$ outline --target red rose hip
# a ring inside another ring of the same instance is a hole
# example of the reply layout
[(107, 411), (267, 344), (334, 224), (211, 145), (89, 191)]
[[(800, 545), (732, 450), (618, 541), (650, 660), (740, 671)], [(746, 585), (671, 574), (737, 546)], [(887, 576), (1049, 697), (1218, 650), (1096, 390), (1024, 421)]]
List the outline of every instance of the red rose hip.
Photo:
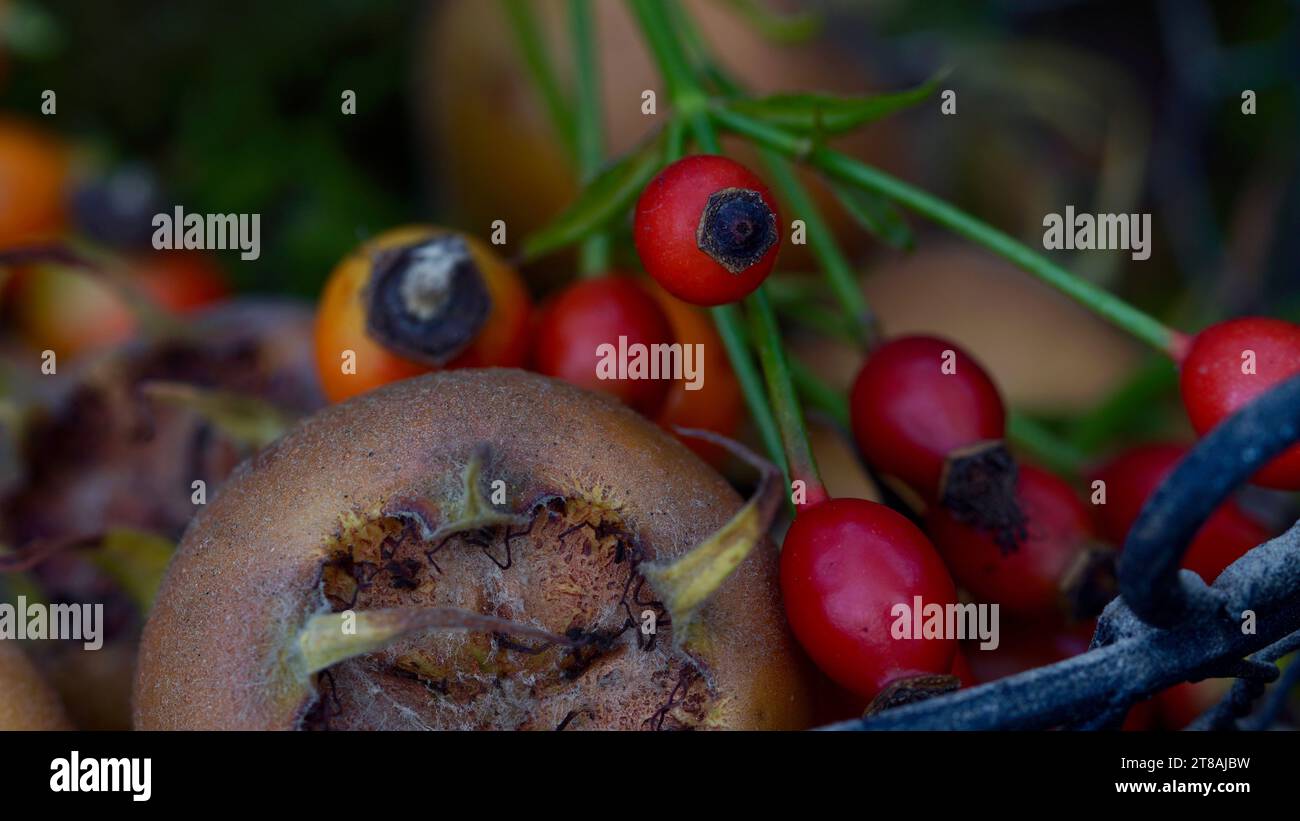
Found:
[(1005, 411), (999, 392), (983, 368), (964, 350), (948, 340), (927, 336), (906, 336), (887, 341), (872, 352), (858, 374), (851, 393), (851, 419), (855, 438), (864, 457), (875, 469), (902, 482), (929, 504), (939, 503), (951, 509), (960, 520), (995, 532), (1007, 544), (1019, 531), (1022, 518), (1014, 503), (1015, 465), (1004, 445)]
[(894, 629), (899, 604), (911, 610), (919, 596), (923, 607), (933, 604), (943, 607), (956, 602), (956, 592), (946, 569), (925, 535), (905, 517), (883, 505), (859, 499), (832, 499), (800, 512), (785, 537), (780, 560), (780, 582), (787, 616), (795, 636), (819, 668), (840, 685), (870, 700), (891, 684), (914, 676), (949, 674), (957, 644), (953, 638), (895, 638)]
[(773, 269), (780, 244), (780, 220), (776, 204), (766, 186), (744, 166), (719, 155), (688, 156), (668, 166), (648, 184), (637, 203), (634, 222), (634, 236), (637, 253), (647, 272), (665, 289), (681, 300), (697, 305), (714, 306), (736, 301), (754, 291)]
[(1026, 535), (1012, 550), (1003, 550), (988, 533), (957, 521), (949, 511), (936, 506), (927, 517), (926, 527), (955, 580), (979, 601), (998, 604), (1003, 611), (1020, 616), (1055, 616), (1067, 610), (1065, 582), (1094, 539), (1089, 512), (1068, 483), (1033, 466), (1020, 466), (1016, 493), (1020, 509), (1024, 512)]
[(652, 416), (660, 409), (671, 383), (671, 378), (650, 378), (650, 374), (634, 373), (630, 366), (626, 374), (611, 374), (601, 365), (611, 354), (621, 358), (625, 350), (631, 356), (635, 346), (673, 343), (673, 336), (668, 319), (653, 297), (631, 277), (614, 275), (579, 282), (568, 287), (543, 307), (538, 326), (534, 362), (537, 371), (589, 389), (611, 394), (645, 415)]
[[(1194, 337), (1181, 363), (1180, 386), (1183, 400), (1193, 427), (1203, 435), (1258, 396), (1300, 371), (1300, 326), (1281, 320), (1259, 317), (1248, 317), (1215, 324)], [(1300, 490), (1300, 444), (1286, 450), (1257, 473), (1253, 479), (1256, 484), (1287, 490)]]
[[(1149, 497), (1168, 476), (1188, 451), (1187, 447), (1177, 444), (1154, 443), (1133, 447), (1121, 453), (1094, 471), (1089, 479), (1105, 481), (1105, 503), (1093, 506), (1100, 534), (1120, 548)], [(1182, 566), (1199, 574), (1208, 583), (1213, 583), (1223, 569), (1272, 535), (1269, 530), (1246, 513), (1237, 503), (1229, 499), (1215, 510), (1194, 537), (1183, 559)]]

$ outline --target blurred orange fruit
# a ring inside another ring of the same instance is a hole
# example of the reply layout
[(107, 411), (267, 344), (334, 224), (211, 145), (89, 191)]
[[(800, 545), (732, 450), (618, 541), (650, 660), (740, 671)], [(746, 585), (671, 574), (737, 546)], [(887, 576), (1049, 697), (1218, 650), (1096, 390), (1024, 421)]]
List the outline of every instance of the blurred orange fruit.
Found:
[(127, 263), (127, 281), (120, 285), (79, 270), (51, 265), (28, 265), (16, 271), (13, 283), (7, 288), (8, 307), (20, 336), (36, 350), (53, 350), (58, 356), (71, 358), (96, 349), (108, 348), (133, 336), (139, 324), (124, 288), (136, 289), (141, 297), (172, 313), (187, 313), (219, 301), (230, 295), (226, 279), (213, 260), (205, 254), (187, 251), (168, 251), (145, 254)]
[(38, 127), (13, 117), (0, 115), (0, 248), (47, 238), (62, 229), (66, 221), (65, 194), (69, 170), (68, 151), (60, 139)]

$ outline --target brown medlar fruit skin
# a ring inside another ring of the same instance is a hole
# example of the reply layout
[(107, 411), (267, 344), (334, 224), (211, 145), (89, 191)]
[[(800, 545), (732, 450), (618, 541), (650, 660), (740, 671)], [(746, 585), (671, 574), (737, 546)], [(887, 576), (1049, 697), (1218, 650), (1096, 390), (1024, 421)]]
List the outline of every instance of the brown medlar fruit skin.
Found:
[[(243, 466), (190, 526), (171, 565), (143, 635), (134, 694), (134, 721), (137, 729), (296, 729), (316, 697), (314, 685), (291, 671), (295, 637), (309, 616), (330, 610), (321, 592), (322, 567), (346, 517), (381, 510), (398, 500), (428, 498), (457, 480), (469, 454), (486, 443), (490, 457), (483, 478), (507, 478), (511, 509), (518, 512), (555, 495), (599, 500), (617, 510), (653, 560), (680, 556), (724, 525), (742, 504), (730, 485), (684, 446), (616, 401), (528, 372), (494, 369), (440, 372), (396, 383), (317, 413)], [(686, 651), (713, 685), (707, 727), (765, 729), (806, 728), (810, 719), (810, 669), (791, 639), (779, 603), (774, 549), (765, 539), (720, 587), (704, 609)], [(684, 658), (672, 648), (668, 629), (661, 628), (658, 651)], [(545, 613), (515, 613), (515, 621), (545, 620)], [(642, 687), (636, 676), (623, 676), (616, 688)], [(596, 699), (613, 701), (619, 695), (598, 689)]]
[(51, 687), (43, 679), (15, 640), (0, 640), (0, 731), (21, 730), (65, 730), (72, 729), (60, 700)]

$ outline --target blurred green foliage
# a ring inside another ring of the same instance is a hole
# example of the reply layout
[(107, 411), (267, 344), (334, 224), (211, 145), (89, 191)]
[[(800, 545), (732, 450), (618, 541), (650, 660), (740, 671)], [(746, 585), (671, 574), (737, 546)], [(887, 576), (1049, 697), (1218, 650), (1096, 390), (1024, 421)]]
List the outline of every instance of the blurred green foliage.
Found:
[[(164, 201), (195, 212), (262, 213), (262, 257), (244, 263), (232, 252), (222, 259), (239, 288), (315, 295), (332, 265), (363, 236), (420, 216), (418, 176), (409, 105), (410, 51), (422, 5), (398, 0), (296, 0), (292, 2), (128, 0), (19, 0), (11, 17), (25, 27), (6, 36), (32, 46), (12, 49), (9, 77), (0, 99), (4, 110), (37, 116), (42, 89), (54, 89), (59, 97), (54, 129), (92, 145), (105, 162), (143, 160), (152, 164), (164, 186)], [(348, 117), (340, 111), (343, 90), (356, 91), (358, 116)]]

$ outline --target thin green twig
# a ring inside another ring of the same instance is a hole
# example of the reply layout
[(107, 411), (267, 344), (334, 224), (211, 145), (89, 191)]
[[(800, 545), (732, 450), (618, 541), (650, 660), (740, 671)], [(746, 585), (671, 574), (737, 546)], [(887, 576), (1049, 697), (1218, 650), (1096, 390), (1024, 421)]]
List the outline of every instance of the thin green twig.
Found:
[[(590, 0), (569, 0), (569, 10), (577, 77), (576, 112), (576, 143), (580, 177), (583, 184), (588, 184), (600, 171), (605, 159), (600, 79), (596, 53), (597, 33)], [(608, 272), (611, 252), (611, 240), (607, 231), (595, 231), (584, 240), (580, 247), (579, 264), (583, 276), (595, 276)]]
[(851, 428), (849, 404), (839, 392), (821, 380), (800, 360), (791, 357), (789, 365), (796, 388), (811, 407), (826, 415), (842, 430), (847, 431)]
[(526, 0), (501, 0), (508, 19), (513, 30), (531, 77), (541, 95), (553, 125), (572, 156), (577, 156), (577, 141), (573, 118), (542, 37), (532, 4)]
[(752, 358), (749, 339), (740, 310), (735, 304), (716, 306), (710, 310), (716, 327), (728, 354), (730, 363), (738, 381), (760, 439), (773, 462), (779, 466), (788, 483), (789, 475), (789, 465), (781, 443), (781, 435), (764, 390), (764, 383)]
[(775, 314), (764, 289), (760, 287), (747, 300), (752, 336), (756, 345), (784, 448), (789, 463), (788, 480), (804, 482), (806, 491), (806, 505), (816, 505), (827, 498), (810, 444), (802, 411), (782, 342)]
[(1088, 456), (1064, 437), (1059, 435), (1041, 422), (1025, 414), (1012, 411), (1007, 416), (1007, 439), (1030, 456), (1031, 460), (1059, 474), (1078, 477), (1088, 462)]
[(859, 285), (856, 272), (836, 241), (830, 227), (814, 202), (807, 188), (798, 178), (793, 164), (772, 149), (763, 149), (761, 155), (770, 177), (781, 198), (790, 205), (792, 213), (804, 221), (809, 245), (836, 299), (858, 329), (858, 341), (865, 344), (872, 338), (875, 320)]

